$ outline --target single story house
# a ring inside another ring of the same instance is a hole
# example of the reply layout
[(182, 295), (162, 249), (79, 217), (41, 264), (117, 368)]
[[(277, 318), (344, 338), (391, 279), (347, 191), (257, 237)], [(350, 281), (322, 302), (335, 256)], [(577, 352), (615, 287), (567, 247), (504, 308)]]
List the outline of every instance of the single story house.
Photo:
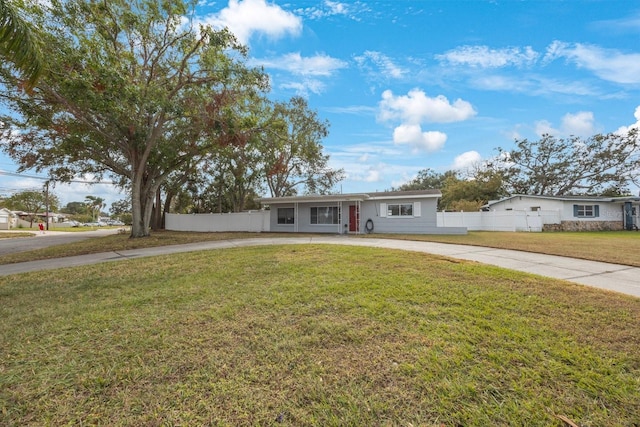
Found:
[(560, 224), (544, 224), (544, 230), (580, 231), (601, 230), (638, 230), (640, 224), (638, 215), (640, 211), (640, 197), (630, 196), (615, 197), (593, 196), (548, 196), (526, 195), (513, 195), (499, 200), (491, 201), (482, 207), (484, 211), (555, 211), (559, 213)]
[(13, 224), (15, 220), (15, 215), (9, 210), (5, 208), (0, 208), (0, 230), (8, 230), (12, 228), (13, 228)]
[(258, 199), (261, 204), (270, 208), (270, 232), (302, 232), (348, 234), (374, 233), (431, 234), (467, 234), (466, 227), (438, 227), (436, 214), (437, 210), (437, 202), (441, 195), (440, 190), (420, 190), (416, 191), (381, 192), (345, 194), (296, 196)]

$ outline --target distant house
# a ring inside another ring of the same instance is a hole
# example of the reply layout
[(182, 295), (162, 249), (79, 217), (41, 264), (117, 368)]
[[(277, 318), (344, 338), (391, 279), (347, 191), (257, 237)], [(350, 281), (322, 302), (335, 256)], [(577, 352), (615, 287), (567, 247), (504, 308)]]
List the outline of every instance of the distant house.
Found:
[(567, 231), (614, 230), (637, 230), (640, 224), (638, 215), (640, 211), (640, 197), (631, 196), (619, 197), (585, 196), (550, 196), (515, 195), (491, 202), (483, 206), (483, 210), (490, 211), (555, 211), (560, 213), (560, 224), (546, 224), (544, 229), (551, 229)]
[(261, 204), (270, 208), (270, 218), (269, 231), (274, 232), (298, 232), (352, 234), (367, 233), (446, 234), (466, 234), (466, 227), (437, 227), (437, 202), (442, 193), (437, 190), (421, 190), (419, 191), (389, 192), (296, 196), (258, 199)]
[(0, 230), (8, 230), (12, 228), (13, 228), (13, 223), (15, 219), (15, 217), (11, 211), (5, 208), (0, 208)]

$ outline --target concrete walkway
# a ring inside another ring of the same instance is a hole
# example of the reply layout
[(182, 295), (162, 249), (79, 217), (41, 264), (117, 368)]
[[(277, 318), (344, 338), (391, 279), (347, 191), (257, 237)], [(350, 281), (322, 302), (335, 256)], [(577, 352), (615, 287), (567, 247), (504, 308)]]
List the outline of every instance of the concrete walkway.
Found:
[(168, 254), (249, 246), (293, 244), (334, 244), (375, 247), (406, 250), (447, 256), (453, 258), (472, 261), (563, 280), (640, 297), (640, 268), (557, 256), (482, 247), (428, 242), (367, 238), (350, 238), (346, 236), (315, 236), (311, 237), (259, 238), (208, 242), (92, 254), (63, 258), (4, 265), (0, 265), (0, 276), (33, 271), (75, 266)]

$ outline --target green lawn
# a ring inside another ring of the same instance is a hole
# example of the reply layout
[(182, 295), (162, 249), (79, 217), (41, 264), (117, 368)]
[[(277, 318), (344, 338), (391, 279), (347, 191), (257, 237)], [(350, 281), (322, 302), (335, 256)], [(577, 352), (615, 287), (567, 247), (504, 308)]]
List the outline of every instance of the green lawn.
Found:
[(376, 248), (303, 245), (258, 247), (191, 253), (3, 277), (0, 283), (0, 425), (250, 425), (547, 426), (564, 426), (557, 416), (564, 416), (581, 426), (633, 426), (640, 418), (640, 300), (573, 284), (430, 255)]
[[(466, 235), (413, 235), (377, 234), (353, 236), (351, 238), (385, 238), (432, 241), (437, 242), (474, 245), (543, 253), (587, 259), (640, 267), (640, 232), (560, 232), (554, 233), (470, 232)], [(0, 265), (4, 264), (101, 252), (116, 251), (149, 247), (231, 239), (314, 236), (314, 234), (288, 233), (201, 233), (166, 231), (156, 231), (146, 238), (132, 239), (123, 234), (92, 238), (82, 242), (61, 245), (29, 252), (22, 252), (0, 256)]]

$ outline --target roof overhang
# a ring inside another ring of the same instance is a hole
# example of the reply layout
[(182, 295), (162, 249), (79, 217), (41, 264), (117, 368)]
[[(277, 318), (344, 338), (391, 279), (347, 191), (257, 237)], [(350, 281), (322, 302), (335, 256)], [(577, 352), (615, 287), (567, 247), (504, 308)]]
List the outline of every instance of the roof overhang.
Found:
[(417, 191), (393, 192), (358, 193), (344, 194), (322, 195), (289, 196), (285, 197), (267, 198), (262, 198), (256, 199), (263, 205), (298, 203), (319, 202), (325, 203), (344, 202), (362, 202), (368, 200), (377, 200), (429, 198), (440, 198), (442, 193), (438, 190), (421, 190)]

